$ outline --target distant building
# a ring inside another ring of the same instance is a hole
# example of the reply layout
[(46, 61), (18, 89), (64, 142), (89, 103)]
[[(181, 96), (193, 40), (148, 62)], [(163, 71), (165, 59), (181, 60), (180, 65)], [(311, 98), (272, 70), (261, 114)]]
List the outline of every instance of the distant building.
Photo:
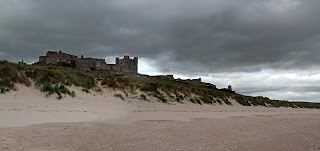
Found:
[(69, 64), (75, 68), (77, 70), (78, 70), (90, 73), (108, 74), (115, 75), (136, 75), (138, 72), (138, 57), (135, 57), (131, 60), (129, 56), (124, 56), (124, 58), (122, 59), (116, 58), (116, 64), (106, 64), (105, 59), (93, 58), (84, 58), (82, 55), (80, 59), (77, 56), (69, 54), (63, 53), (62, 51), (56, 52), (52, 51), (48, 51), (45, 56), (40, 56), (39, 58), (39, 62), (34, 63), (34, 65), (44, 66), (49, 65), (56, 65)]
[(19, 60), (18, 64), (27, 64), (25, 63), (24, 63), (23, 58), (21, 62)]

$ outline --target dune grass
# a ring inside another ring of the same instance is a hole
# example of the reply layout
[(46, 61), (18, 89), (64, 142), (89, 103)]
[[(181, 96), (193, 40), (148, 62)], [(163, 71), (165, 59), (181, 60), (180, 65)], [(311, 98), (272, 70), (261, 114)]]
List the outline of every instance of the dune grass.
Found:
[(57, 98), (57, 99), (61, 99), (62, 98), (62, 94), (67, 94), (73, 97), (75, 97), (75, 93), (73, 90), (72, 92), (66, 87), (62, 84), (55, 84), (54, 86), (50, 83), (47, 82), (45, 83), (41, 86), (41, 91), (43, 92), (47, 92), (47, 96), (55, 93), (58, 95)]
[(37, 88), (44, 92), (46, 92), (50, 95), (56, 93), (60, 99), (62, 94), (68, 94), (74, 96), (75, 94), (69, 91), (65, 86), (69, 86), (74, 85), (78, 87), (83, 87), (88, 89), (92, 88), (96, 86), (96, 81), (93, 75), (74, 70), (71, 68), (66, 67), (48, 66), (43, 67), (37, 66), (28, 65), (12, 63), (7, 61), (0, 61), (0, 88), (2, 93), (9, 91), (15, 88), (15, 83), (20, 83), (30, 87), (31, 83), (30, 80), (34, 81)]
[[(75, 93), (70, 91), (68, 87), (72, 85), (78, 87), (82, 87), (83, 90), (89, 93), (91, 88), (94, 91), (102, 93), (102, 90), (97, 83), (98, 79), (101, 80), (101, 85), (115, 89), (122, 90), (126, 95), (127, 98), (129, 94), (136, 94), (138, 89), (146, 94), (150, 94), (149, 96), (156, 98), (159, 102), (168, 103), (172, 101), (183, 103), (185, 101), (189, 101), (195, 104), (221, 104), (233, 105), (229, 100), (231, 98), (236, 100), (240, 104), (246, 106), (284, 107), (301, 108), (316, 108), (320, 109), (320, 103), (293, 102), (274, 100), (264, 97), (256, 97), (246, 96), (229, 91), (216, 89), (211, 87), (201, 86), (184, 83), (173, 80), (152, 78), (148, 79), (125, 77), (121, 76), (103, 75), (90, 74), (75, 70), (69, 67), (49, 66), (36, 66), (12, 63), (7, 61), (0, 61), (0, 92), (3, 93), (15, 89), (15, 84), (18, 83), (23, 84), (27, 86), (31, 86), (31, 81), (35, 81), (35, 86), (48, 95), (57, 94), (59, 99), (61, 99), (63, 94), (67, 94), (74, 97)], [(139, 97), (143, 100), (148, 100), (144, 94)], [(115, 97), (124, 98), (122, 95), (115, 95)]]
[(114, 94), (114, 97), (117, 97), (121, 99), (122, 100), (124, 100), (124, 97), (120, 94)]
[(25, 70), (21, 70), (24, 66), (22, 65), (11, 63), (7, 61), (0, 61), (0, 92), (3, 93), (4, 93), (11, 90), (15, 88), (15, 83), (19, 83), (24, 84), (27, 86), (30, 86), (31, 84), (30, 80), (29, 79), (26, 75), (25, 72)]
[[(105, 75), (106, 76), (99, 75), (103, 79), (102, 84), (103, 84), (116, 89), (121, 89), (140, 90), (146, 93), (155, 98), (160, 102), (168, 103), (170, 99), (177, 102), (188, 101), (197, 104), (213, 104), (217, 103), (221, 105), (223, 104), (230, 105), (234, 105), (228, 100), (231, 98), (235, 99), (239, 104), (246, 106), (254, 106), (277, 107), (281, 107), (304, 108), (316, 108), (320, 109), (320, 103), (293, 102), (276, 100), (271, 100), (266, 97), (256, 97), (246, 96), (229, 91), (221, 90), (213, 88), (207, 87), (178, 82), (174, 80), (161, 79), (153, 78), (150, 79), (136, 78), (117, 76)], [(195, 97), (190, 97), (192, 93)], [(170, 95), (175, 93), (175, 96)]]
[(148, 101), (149, 103), (149, 100), (148, 100), (146, 95), (145, 94), (141, 94), (140, 96), (140, 100)]

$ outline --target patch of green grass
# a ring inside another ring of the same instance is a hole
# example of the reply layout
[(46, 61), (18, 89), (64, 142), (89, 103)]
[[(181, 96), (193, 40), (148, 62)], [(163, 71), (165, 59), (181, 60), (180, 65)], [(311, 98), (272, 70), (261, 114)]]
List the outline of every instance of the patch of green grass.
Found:
[(195, 100), (198, 104), (202, 105), (202, 104), (201, 100), (200, 100), (196, 98)]
[(173, 100), (175, 97), (170, 94), (170, 93), (165, 91), (165, 93), (169, 98)]
[[(66, 94), (70, 94), (70, 92), (68, 88), (66, 88), (66, 86), (62, 84), (57, 84), (55, 85), (59, 88), (57, 90), (60, 92), (58, 93)], [(59, 92), (55, 92), (57, 93)]]
[(22, 83), (24, 83), (27, 87), (31, 86), (31, 81), (30, 80), (25, 73), (26, 72), (21, 72), (20, 75), (21, 73), (22, 79), (23, 80)]
[(6, 77), (5, 78), (1, 78), (0, 81), (0, 91), (1, 93), (5, 93), (6, 92), (11, 90), (9, 89), (13, 89), (15, 85), (14, 86), (14, 82), (10, 79)]
[(89, 89), (88, 89), (84, 87), (82, 89), (83, 92), (90, 93)]
[(0, 89), (0, 93), (4, 93), (10, 91), (10, 89), (9, 88), (5, 88), (1, 87)]
[[(110, 87), (115, 89), (119, 89), (124, 91), (125, 90), (130, 90), (128, 91), (134, 93), (134, 89), (132, 88), (134, 88), (131, 82), (126, 78), (121, 76), (105, 75), (103, 77), (102, 75), (102, 79), (101, 85), (107, 85), (105, 86)], [(97, 78), (100, 78), (101, 76), (99, 77)]]
[(205, 96), (202, 97), (200, 97), (201, 101), (206, 104), (213, 104), (214, 103), (213, 100), (209, 100), (211, 99)]
[(123, 91), (126, 97), (129, 97), (128, 93), (125, 91)]
[(245, 98), (253, 105), (256, 106), (260, 105), (261, 106), (266, 106), (265, 101), (263, 97), (252, 97), (249, 96)]
[(217, 102), (221, 105), (222, 105), (222, 101), (219, 99), (217, 99)]
[(94, 91), (98, 92), (102, 92), (102, 91), (101, 87), (97, 86), (98, 87), (94, 87)]
[(0, 61), (0, 92), (3, 93), (15, 88), (15, 83), (19, 83), (24, 84), (27, 86), (29, 86), (32, 84), (27, 76), (26, 77), (25, 70), (21, 70), (19, 69), (20, 65), (8, 62), (9, 61)]
[(175, 98), (176, 103), (177, 102), (181, 102), (179, 103), (183, 102), (179, 99), (181, 98), (176, 97), (178, 98)]
[(73, 97), (75, 97), (75, 95), (74, 91), (72, 92), (68, 91), (70, 90), (62, 84), (55, 84), (54, 86), (51, 84), (47, 82), (42, 85), (41, 90), (43, 92), (47, 92), (47, 95), (50, 95), (56, 93), (58, 95), (57, 98), (57, 99), (61, 99), (62, 98), (62, 94), (67, 94)]
[(107, 75), (103, 77), (101, 84), (103, 85), (107, 85), (109, 87), (116, 88), (120, 87), (119, 86), (116, 81), (115, 77), (110, 75)]
[(116, 81), (120, 86), (122, 89), (127, 88), (133, 88), (133, 87), (132, 83), (128, 80), (129, 79), (121, 76), (118, 76), (116, 79)]
[(59, 93), (57, 97), (56, 97), (58, 100), (62, 99), (62, 95), (60, 94)]
[(244, 106), (251, 106), (250, 102), (249, 102), (245, 96), (237, 95), (233, 97), (235, 98), (234, 99), (240, 104)]
[(53, 66), (40, 67), (34, 66), (32, 66), (27, 68), (26, 75), (36, 81), (36, 85), (41, 85), (46, 82), (48, 82), (52, 84), (56, 84), (59, 83), (70, 86), (72, 84), (78, 87), (83, 87), (89, 89), (96, 87), (96, 82), (94, 76), (83, 72), (74, 70), (70, 68), (66, 68)]
[(190, 98), (189, 101), (195, 104), (197, 104), (196, 100), (192, 98)]
[(71, 97), (75, 97), (76, 95), (74, 91), (73, 90), (70, 94)]
[(153, 92), (155, 93), (152, 93), (152, 95), (150, 95), (158, 99), (159, 102), (167, 103), (168, 101), (163, 94), (159, 92), (157, 93)]
[[(235, 94), (221, 91), (217, 89), (207, 88), (209, 87), (195, 85), (184, 83), (179, 82), (172, 80), (152, 78), (149, 79), (135, 78), (116, 76), (107, 76), (104, 78), (102, 78), (102, 84), (107, 85), (108, 83), (112, 83), (110, 87), (113, 87), (117, 89), (122, 89), (120, 85), (121, 85), (125, 88), (124, 89), (132, 88), (136, 90), (136, 89), (140, 89), (140, 90), (145, 92), (152, 93), (161, 94), (160, 91), (166, 94), (164, 98), (167, 100), (167, 96), (169, 100), (176, 101), (180, 102), (185, 99), (184, 96), (191, 96), (191, 94), (194, 94), (199, 96), (199, 98), (205, 98), (204, 102), (211, 104), (215, 103), (215, 101), (212, 97), (219, 96), (222, 98), (232, 97)], [(175, 97), (171, 95), (172, 93), (176, 95), (176, 97)], [(120, 84), (121, 83), (117, 81), (125, 81)]]
[(55, 90), (52, 86), (53, 85), (48, 82), (46, 82), (42, 85), (41, 90), (43, 92), (48, 92), (48, 94), (52, 94), (56, 91)]
[(303, 102), (289, 102), (290, 106), (290, 107), (297, 108), (295, 107), (303, 108), (318, 109), (320, 109), (320, 103)]
[(0, 61), (0, 90), (5, 91), (12, 89), (14, 89), (15, 83), (19, 83), (24, 84), (29, 87), (31, 84), (30, 78), (35, 81), (36, 87), (43, 91), (46, 89), (48, 90), (45, 92), (53, 93), (49, 85), (50, 84), (54, 85), (57, 84), (69, 85), (67, 86), (74, 85), (80, 87), (84, 87), (88, 89), (95, 87), (96, 83), (93, 75), (84, 73), (84, 72), (74, 70), (71, 68), (66, 67), (48, 66), (36, 66), (21, 64), (11, 63), (7, 61)]
[(146, 82), (148, 83), (144, 83), (141, 87), (140, 90), (142, 91), (153, 92), (158, 93), (158, 89), (160, 85), (159, 83), (151, 82)]
[(114, 97), (117, 97), (121, 99), (122, 100), (124, 100), (124, 97), (120, 94), (114, 94)]
[(147, 97), (145, 94), (141, 94), (140, 96), (140, 100), (143, 100), (148, 101), (147, 98)]
[(230, 105), (232, 105), (232, 103), (227, 99), (221, 99), (223, 100), (225, 104)]
[(181, 94), (180, 96), (180, 94), (176, 94), (176, 101), (178, 102), (180, 102), (185, 99), (184, 98)]

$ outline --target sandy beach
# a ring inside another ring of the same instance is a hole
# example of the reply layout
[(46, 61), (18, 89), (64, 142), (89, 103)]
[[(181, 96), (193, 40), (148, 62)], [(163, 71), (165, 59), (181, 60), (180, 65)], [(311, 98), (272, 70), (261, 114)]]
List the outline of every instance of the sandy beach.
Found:
[(27, 88), (18, 84), (18, 90), (0, 95), (0, 139), (1, 151), (20, 150), (38, 151), (43, 150), (140, 150), (192, 150), (207, 151), (216, 150), (289, 150), (320, 150), (320, 110), (310, 109), (277, 108), (255, 107), (245, 107), (238, 104), (233, 100), (233, 106), (224, 105), (197, 105), (187, 102), (183, 104), (173, 102), (166, 104), (154, 101), (148, 102), (131, 98), (119, 99), (112, 95), (122, 92), (104, 88), (103, 93), (92, 92), (88, 93), (82, 92), (80, 88), (73, 88), (77, 94), (75, 98), (68, 96), (59, 101), (53, 96), (46, 98), (45, 94), (34, 88)]

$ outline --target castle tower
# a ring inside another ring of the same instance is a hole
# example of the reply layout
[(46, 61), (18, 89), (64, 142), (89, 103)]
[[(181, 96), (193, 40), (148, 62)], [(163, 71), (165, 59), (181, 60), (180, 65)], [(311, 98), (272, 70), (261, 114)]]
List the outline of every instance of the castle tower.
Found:
[(130, 75), (134, 75), (138, 73), (138, 57), (134, 57), (134, 59), (130, 59), (130, 57), (125, 55), (123, 59), (116, 58), (116, 66), (118, 73), (119, 74)]
[(138, 57), (134, 57), (133, 62), (133, 68), (132, 66), (133, 70), (133, 71), (136, 75), (138, 72)]
[(228, 87), (228, 90), (232, 91), (232, 86), (230, 84)]
[(119, 64), (119, 58), (117, 56), (116, 60), (116, 64)]

